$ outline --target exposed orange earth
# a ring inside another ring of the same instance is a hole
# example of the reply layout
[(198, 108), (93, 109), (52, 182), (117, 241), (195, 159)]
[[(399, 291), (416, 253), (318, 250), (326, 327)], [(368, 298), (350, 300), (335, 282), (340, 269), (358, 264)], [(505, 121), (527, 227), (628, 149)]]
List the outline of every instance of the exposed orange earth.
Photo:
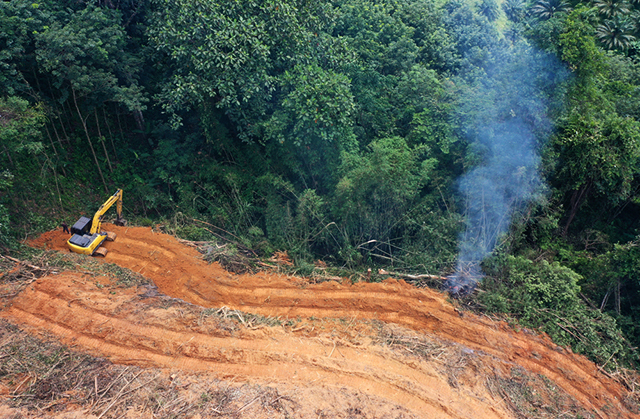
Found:
[[(135, 271), (153, 281), (160, 293), (201, 307), (230, 309), (284, 319), (306, 319), (296, 327), (247, 327), (235, 333), (212, 329), (199, 319), (167, 317), (163, 308), (139, 309), (153, 301), (153, 293), (142, 287), (107, 292), (100, 284), (109, 280), (70, 272), (42, 277), (25, 289), (0, 316), (29, 329), (49, 331), (63, 343), (118, 363), (211, 373), (218, 378), (303, 388), (306, 394), (325, 394), (327, 388), (348, 388), (383, 401), (378, 417), (397, 417), (384, 415), (400, 406), (411, 418), (509, 418), (513, 416), (502, 399), (489, 392), (482, 379), (483, 368), (506, 374), (514, 366), (546, 377), (571, 397), (580, 406), (597, 417), (638, 418), (621, 403), (627, 391), (618, 383), (606, 376), (589, 360), (554, 344), (545, 337), (526, 331), (515, 331), (506, 324), (459, 311), (439, 292), (414, 287), (402, 281), (388, 280), (381, 283), (340, 283), (333, 281), (313, 285), (303, 279), (266, 272), (238, 275), (227, 272), (217, 264), (208, 264), (196, 250), (179, 242), (175, 237), (144, 227), (104, 226), (118, 235), (116, 242), (107, 242), (108, 255), (103, 260)], [(416, 337), (425, 336), (456, 343), (462, 352), (476, 360), (475, 372), (460, 378), (462, 385), (453, 387), (436, 364), (396, 353), (367, 339), (368, 323), (363, 320), (375, 320), (412, 331)], [(66, 235), (59, 231), (51, 231), (32, 241), (30, 245), (67, 252)]]

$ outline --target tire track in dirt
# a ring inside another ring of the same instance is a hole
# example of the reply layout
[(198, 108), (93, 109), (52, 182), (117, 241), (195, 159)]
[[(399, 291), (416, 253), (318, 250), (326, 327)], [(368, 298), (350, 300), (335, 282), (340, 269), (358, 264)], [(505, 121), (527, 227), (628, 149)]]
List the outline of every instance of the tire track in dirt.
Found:
[[(343, 347), (339, 350), (342, 358), (334, 357), (331, 346), (317, 341), (284, 335), (261, 337), (217, 337), (197, 332), (147, 324), (139, 319), (129, 310), (117, 310), (138, 297), (130, 294), (118, 298), (111, 298), (76, 274), (66, 274), (41, 279), (25, 291), (2, 316), (18, 320), (33, 327), (47, 330), (63, 341), (108, 356), (114, 362), (153, 366), (160, 366), (192, 371), (224, 371), (224, 375), (239, 377), (267, 377), (279, 381), (294, 380), (304, 382), (321, 381), (325, 384), (352, 387), (381, 396), (397, 404), (431, 418), (467, 418), (478, 414), (485, 418), (505, 418), (509, 416), (493, 409), (469, 403), (469, 396), (451, 390), (436, 373), (406, 364), (386, 354), (364, 349)], [(79, 291), (84, 298), (70, 302)], [(112, 314), (118, 311), (125, 313), (121, 318)]]
[[(307, 284), (299, 279), (265, 273), (253, 275), (232, 275), (215, 264), (206, 264), (195, 249), (182, 245), (174, 237), (152, 232), (150, 228), (108, 226), (119, 234), (116, 242), (105, 244), (110, 251), (105, 260), (138, 272), (152, 279), (162, 293), (204, 307), (228, 307), (267, 316), (294, 318), (298, 316), (336, 318), (375, 319), (408, 327), (418, 331), (426, 331), (490, 355), (507, 365), (518, 365), (529, 371), (548, 377), (587, 408), (595, 411), (602, 417), (607, 417), (601, 410), (607, 406), (612, 406), (618, 411), (627, 413), (620, 402), (623, 391), (619, 385), (599, 372), (593, 363), (554, 345), (548, 339), (531, 334), (517, 333), (502, 324), (488, 321), (473, 315), (461, 315), (439, 293), (426, 289), (417, 289), (405, 283), (392, 280), (379, 284), (360, 283), (351, 285), (328, 282), (320, 284)], [(51, 232), (42, 236), (35, 244), (66, 251), (65, 236), (58, 232)], [(25, 312), (32, 312), (25, 306)]]
[(356, 284), (352, 286), (345, 286), (335, 283), (326, 283), (304, 289), (285, 289), (278, 287), (253, 288), (252, 295), (247, 295), (243, 283), (227, 284), (213, 283), (214, 291), (207, 290), (211, 283), (197, 284), (188, 281), (186, 287), (193, 295), (197, 295), (200, 305), (218, 301), (217, 306), (223, 305), (268, 316), (345, 318), (375, 319), (433, 333), (440, 337), (460, 343), (470, 348), (489, 354), (510, 364), (517, 364), (530, 371), (547, 376), (584, 405), (596, 410), (608, 402), (621, 400), (621, 394), (615, 391), (615, 385), (608, 388), (600, 382), (605, 378), (592, 363), (532, 334), (516, 334), (503, 325), (483, 321), (475, 316), (460, 314), (440, 297), (434, 299), (428, 295), (431, 291), (422, 292), (400, 282), (389, 281), (371, 290), (376, 284)]

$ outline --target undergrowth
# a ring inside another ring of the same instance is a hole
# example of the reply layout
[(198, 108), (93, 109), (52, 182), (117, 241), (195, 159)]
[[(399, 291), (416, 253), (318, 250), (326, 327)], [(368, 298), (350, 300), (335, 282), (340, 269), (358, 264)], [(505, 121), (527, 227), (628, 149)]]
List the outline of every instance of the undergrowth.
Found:
[(607, 314), (589, 307), (581, 300), (579, 283), (580, 276), (570, 269), (557, 264), (544, 261), (536, 262), (523, 258), (505, 255), (495, 257), (486, 261), (484, 269), (487, 274), (482, 283), (483, 292), (477, 297), (487, 313), (495, 313), (509, 316), (522, 326), (534, 328), (548, 334), (556, 344), (571, 346), (574, 351), (585, 355), (602, 366), (614, 370), (619, 362), (626, 367), (634, 364), (634, 350), (623, 337), (614, 319)]

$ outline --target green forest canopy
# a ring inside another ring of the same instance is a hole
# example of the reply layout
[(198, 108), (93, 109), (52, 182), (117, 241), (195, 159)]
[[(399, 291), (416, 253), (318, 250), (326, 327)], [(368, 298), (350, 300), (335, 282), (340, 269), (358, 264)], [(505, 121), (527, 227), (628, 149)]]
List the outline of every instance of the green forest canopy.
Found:
[[(127, 215), (146, 225), (159, 220), (199, 219), (217, 226), (263, 255), (287, 249), (300, 267), (317, 258), (356, 270), (379, 265), (410, 273), (451, 274), (456, 268), (461, 238), (468, 237), (482, 250), (483, 292), (474, 299), (483, 310), (506, 314), (605, 364), (612, 357), (633, 364), (640, 339), (640, 238), (640, 89), (638, 3), (625, 1), (495, 0), (467, 1), (268, 0), (264, 1), (210, 0), (11, 0), (0, 3), (0, 244), (5, 251), (19, 251), (18, 239), (93, 211), (116, 187), (124, 188)], [(493, 177), (509, 183), (506, 212), (469, 200), (483, 186), (461, 186), (460, 178), (496, 160), (503, 171)], [(191, 240), (210, 240), (214, 237), (198, 226), (181, 224), (178, 232)], [(479, 229), (468, 227), (478, 210)], [(486, 220), (499, 218), (500, 229)], [(524, 143), (527, 151), (513, 151)]]

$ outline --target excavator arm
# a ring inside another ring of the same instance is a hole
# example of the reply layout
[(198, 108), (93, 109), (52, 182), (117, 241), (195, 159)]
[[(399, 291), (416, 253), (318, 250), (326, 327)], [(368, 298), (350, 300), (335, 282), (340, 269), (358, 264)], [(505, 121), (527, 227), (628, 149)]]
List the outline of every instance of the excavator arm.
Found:
[(122, 189), (118, 189), (114, 195), (113, 195), (104, 203), (101, 206), (94, 215), (90, 232), (92, 235), (101, 231), (102, 218), (105, 213), (116, 203), (116, 212), (117, 218), (115, 224), (120, 226), (123, 222), (122, 213)]

